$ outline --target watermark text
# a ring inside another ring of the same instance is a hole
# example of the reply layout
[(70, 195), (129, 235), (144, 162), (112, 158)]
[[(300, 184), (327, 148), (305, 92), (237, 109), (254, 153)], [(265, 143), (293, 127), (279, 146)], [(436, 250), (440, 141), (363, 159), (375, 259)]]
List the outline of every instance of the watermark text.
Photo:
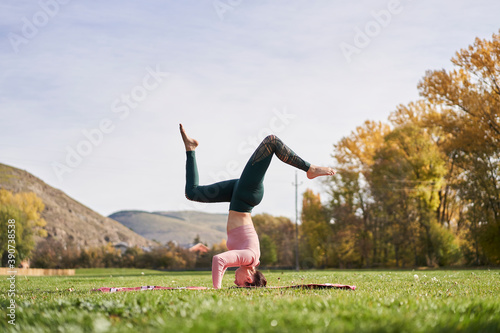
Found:
[[(81, 133), (83, 137), (76, 145), (70, 146), (66, 146), (66, 155), (63, 161), (53, 161), (51, 164), (52, 169), (59, 181), (63, 181), (64, 175), (72, 172), (81, 165), (85, 158), (93, 152), (95, 147), (100, 146), (104, 141), (105, 137), (114, 131), (116, 127), (116, 122), (109, 118), (102, 118), (95, 128), (83, 129)], [(156, 68), (146, 67), (146, 72), (140, 84), (133, 87), (128, 93), (124, 93), (118, 98), (113, 101), (110, 106), (111, 112), (117, 114), (120, 120), (124, 120), (129, 117), (131, 111), (137, 108), (148, 96), (153, 90), (157, 89), (160, 85), (170, 74), (161, 70), (157, 64)]]
[(71, 0), (38, 0), (39, 10), (29, 17), (23, 16), (21, 19), (22, 25), (20, 33), (9, 32), (7, 37), (14, 52), (17, 53), (20, 51), (20, 46), (27, 44), (37, 36), (42, 28), (48, 25), (49, 21), (56, 16), (60, 11), (61, 5), (67, 5)]
[(7, 225), (8, 249), (7, 247), (8, 257), (7, 263), (9, 270), (7, 279), (9, 283), (8, 293), (9, 303), (7, 307), (7, 317), (9, 318), (8, 323), (15, 326), (16, 314), (16, 273), (17, 275), (16, 266), (16, 240), (15, 242), (16, 234), (16, 223), (15, 219), (9, 219)]
[[(372, 19), (365, 23), (363, 27), (355, 26), (354, 29), (355, 34), (351, 43), (343, 41), (339, 45), (343, 55), (347, 62), (351, 64), (353, 56), (361, 53), (363, 49), (369, 46), (374, 39), (381, 34), (383, 30), (389, 26), (394, 16), (401, 14), (404, 8), (400, 0), (389, 0), (385, 9), (381, 9), (377, 11), (373, 10), (369, 13)], [(408, 1), (412, 0), (405, 0)]]

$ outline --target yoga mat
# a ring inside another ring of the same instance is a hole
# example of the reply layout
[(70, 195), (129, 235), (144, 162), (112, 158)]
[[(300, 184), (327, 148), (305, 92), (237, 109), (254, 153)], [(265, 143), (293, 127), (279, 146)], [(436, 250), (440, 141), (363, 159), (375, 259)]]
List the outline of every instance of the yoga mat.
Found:
[(181, 290), (185, 289), (190, 290), (205, 290), (210, 288), (204, 287), (198, 287), (194, 286), (184, 287), (173, 287), (151, 286), (142, 286), (140, 287), (122, 287), (116, 288), (104, 287), (96, 289), (92, 289), (92, 291), (107, 292), (111, 292), (111, 293), (115, 292), (130, 291), (134, 291), (155, 290)]
[[(126, 287), (116, 288), (104, 287), (96, 289), (92, 289), (92, 291), (103, 292), (108, 292), (112, 293), (115, 292), (134, 291), (157, 290), (206, 290), (212, 288), (204, 287), (198, 287), (194, 286), (184, 287), (173, 287), (151, 286), (142, 286), (140, 287)], [(307, 284), (303, 285), (283, 286), (274, 286), (264, 287), (264, 289), (333, 289), (344, 289), (355, 290), (356, 286), (345, 285), (339, 284), (333, 284), (328, 283), (324, 284)], [(259, 287), (234, 287), (237, 288), (261, 288)]]
[[(324, 284), (305, 284), (301, 285), (285, 286), (270, 286), (265, 288), (272, 289), (333, 289), (346, 289), (355, 290), (356, 286), (345, 285), (339, 284), (333, 284), (328, 283)], [(245, 288), (253, 288), (251, 287), (242, 287)], [(252, 287), (255, 288), (257, 287)]]

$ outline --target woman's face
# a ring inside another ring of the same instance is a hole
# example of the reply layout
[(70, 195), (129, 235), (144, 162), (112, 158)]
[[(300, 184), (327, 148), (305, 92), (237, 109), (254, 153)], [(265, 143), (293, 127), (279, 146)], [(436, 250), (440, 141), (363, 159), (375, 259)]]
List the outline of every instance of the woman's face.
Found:
[(255, 273), (255, 269), (252, 267), (253, 268), (247, 267), (239, 267), (235, 272), (235, 279), (234, 283), (239, 286), (245, 286), (246, 282), (251, 283), (253, 282), (253, 274)]

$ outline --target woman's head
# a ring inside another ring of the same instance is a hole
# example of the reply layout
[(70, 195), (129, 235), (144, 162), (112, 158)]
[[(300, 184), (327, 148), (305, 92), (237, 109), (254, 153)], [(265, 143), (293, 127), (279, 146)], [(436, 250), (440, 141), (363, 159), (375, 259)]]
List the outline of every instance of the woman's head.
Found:
[(245, 286), (264, 287), (267, 285), (267, 280), (264, 276), (263, 273), (257, 270), (256, 270), (254, 274), (253, 275), (253, 282), (245, 284), (247, 285)]
[(236, 270), (235, 275), (235, 284), (241, 287), (250, 286), (263, 287), (267, 285), (267, 281), (263, 274), (259, 271), (258, 271), (253, 267), (244, 267), (242, 266)]

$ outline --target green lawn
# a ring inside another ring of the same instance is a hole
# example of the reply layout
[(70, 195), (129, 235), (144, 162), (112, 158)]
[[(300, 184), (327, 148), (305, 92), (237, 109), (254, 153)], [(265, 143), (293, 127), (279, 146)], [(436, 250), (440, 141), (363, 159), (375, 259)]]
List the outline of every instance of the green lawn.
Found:
[(500, 270), (352, 271), (309, 271), (303, 272), (273, 271), (266, 274), (270, 285), (283, 285), (317, 283), (338, 283), (356, 285), (358, 290), (302, 290), (240, 289), (230, 288), (235, 274), (227, 272), (224, 281), (224, 290), (167, 290), (109, 293), (91, 292), (92, 287), (132, 287), (144, 285), (179, 286), (211, 286), (211, 272), (163, 272), (148, 270), (120, 269), (81, 269), (72, 277), (16, 277), (17, 294), (16, 327), (7, 323), (8, 287), (6, 276), (0, 276), (2, 318), (0, 331), (17, 332), (201, 332), (444, 332), (500, 332)]

